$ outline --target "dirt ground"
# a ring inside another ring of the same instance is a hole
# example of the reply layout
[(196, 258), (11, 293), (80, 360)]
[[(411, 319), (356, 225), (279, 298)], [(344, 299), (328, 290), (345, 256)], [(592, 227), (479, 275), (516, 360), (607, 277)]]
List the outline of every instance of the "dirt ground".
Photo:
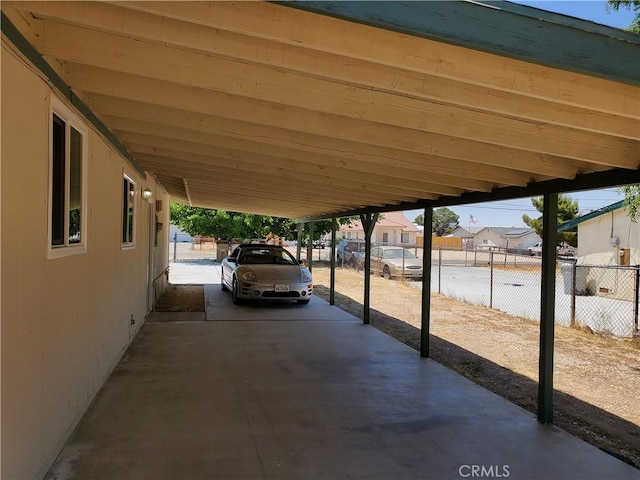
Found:
[(156, 303), (155, 307), (155, 311), (162, 312), (205, 312), (204, 295), (204, 290), (203, 285), (177, 285), (169, 284), (161, 296)]
[[(640, 468), (640, 406), (638, 399), (640, 380), (640, 346), (638, 342), (609, 338), (579, 330), (557, 326), (555, 330), (554, 389), (554, 423), (565, 430), (635, 466)], [(537, 396), (539, 324), (534, 321), (509, 315), (489, 308), (465, 303), (432, 293), (431, 299), (430, 356), (436, 361), (516, 404), (536, 414)], [(420, 347), (421, 291), (396, 281), (389, 281), (372, 276), (371, 297), (371, 325), (419, 351)], [(362, 274), (350, 269), (336, 269), (336, 306), (362, 319), (364, 279)], [(157, 311), (204, 311), (203, 287), (199, 285), (170, 285), (158, 302)], [(328, 301), (330, 269), (322, 264), (315, 264), (313, 272), (316, 295)]]

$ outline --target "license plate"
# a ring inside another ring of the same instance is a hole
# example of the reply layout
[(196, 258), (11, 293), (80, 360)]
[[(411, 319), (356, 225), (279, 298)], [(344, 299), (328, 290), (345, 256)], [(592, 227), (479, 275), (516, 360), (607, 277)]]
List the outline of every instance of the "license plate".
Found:
[(289, 292), (289, 285), (287, 284), (275, 284), (275, 292)]

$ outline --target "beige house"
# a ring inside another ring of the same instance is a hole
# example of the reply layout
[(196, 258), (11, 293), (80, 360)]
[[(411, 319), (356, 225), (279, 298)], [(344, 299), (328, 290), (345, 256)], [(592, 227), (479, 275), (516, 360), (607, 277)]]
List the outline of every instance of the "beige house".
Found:
[(578, 236), (578, 255), (577, 260), (579, 264), (602, 265), (640, 265), (640, 223), (632, 222), (622, 200), (601, 209), (587, 214), (565, 223), (559, 227), (559, 231), (564, 231), (577, 227)]
[[(401, 212), (385, 212), (381, 217), (376, 224), (373, 230), (371, 241), (376, 244), (381, 245), (415, 245), (417, 242), (417, 237), (421, 232), (419, 228), (415, 225)], [(353, 220), (349, 224), (340, 226), (338, 236), (351, 239), (364, 239), (365, 237), (363, 226), (360, 220)]]
[(529, 247), (542, 240), (535, 232), (535, 230), (528, 228), (498, 227), (484, 227), (477, 232), (473, 237), (473, 243), (476, 249), (492, 249), (524, 252)]
[(166, 287), (168, 263), (169, 197), (152, 176), (144, 173), (105, 140), (104, 136), (2, 41), (2, 147), (1, 217), (2, 271), (2, 478), (42, 478), (140, 327), (158, 295)]

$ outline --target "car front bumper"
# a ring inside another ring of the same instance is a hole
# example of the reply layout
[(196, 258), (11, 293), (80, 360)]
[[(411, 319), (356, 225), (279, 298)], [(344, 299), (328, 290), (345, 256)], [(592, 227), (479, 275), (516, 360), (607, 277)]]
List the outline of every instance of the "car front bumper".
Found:
[(271, 283), (267, 284), (254, 282), (241, 281), (238, 290), (238, 298), (245, 300), (309, 300), (313, 294), (313, 283), (294, 283), (290, 284), (282, 283)]

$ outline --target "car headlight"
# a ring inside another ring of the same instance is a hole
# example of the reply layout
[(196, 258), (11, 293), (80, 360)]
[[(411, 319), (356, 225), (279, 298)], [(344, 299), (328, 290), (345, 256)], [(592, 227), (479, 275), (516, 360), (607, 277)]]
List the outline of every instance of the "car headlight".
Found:
[(251, 271), (247, 271), (242, 274), (242, 279), (246, 281), (255, 282), (257, 281), (256, 275)]
[(311, 283), (312, 281), (312, 277), (311, 273), (307, 270), (302, 270), (302, 279), (303, 283)]

